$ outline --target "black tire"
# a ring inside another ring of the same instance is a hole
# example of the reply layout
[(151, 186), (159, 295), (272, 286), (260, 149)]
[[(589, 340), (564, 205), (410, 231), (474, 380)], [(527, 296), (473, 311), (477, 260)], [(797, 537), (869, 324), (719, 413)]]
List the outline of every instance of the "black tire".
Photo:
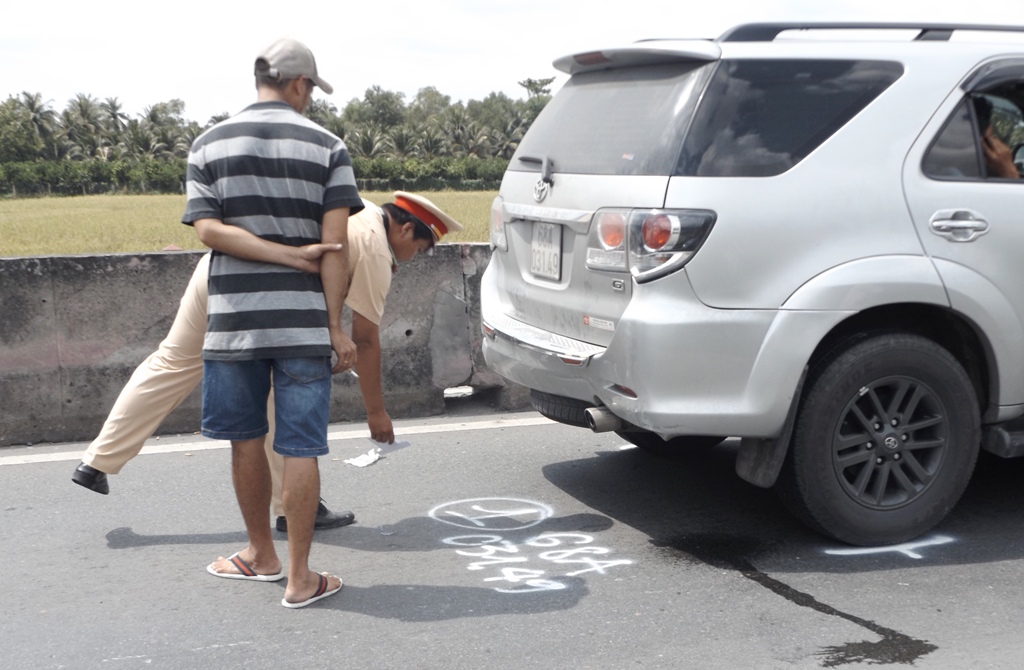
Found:
[(616, 431), (617, 435), (635, 445), (642, 450), (659, 457), (673, 459), (691, 455), (695, 451), (706, 451), (725, 441), (726, 437), (697, 435), (691, 436), (678, 436), (666, 440), (654, 433), (643, 431)]
[(534, 390), (530, 390), (531, 405), (542, 415), (552, 420), (562, 423), (579, 427), (589, 428), (585, 413), (586, 409), (594, 407), (593, 403)]
[(927, 338), (903, 333), (878, 335), (837, 349), (811, 369), (798, 413), (789, 453), (776, 489), (787, 507), (815, 530), (853, 545), (885, 545), (911, 540), (932, 528), (952, 509), (968, 483), (978, 455), (980, 439), (980, 410), (974, 387), (962, 366), (947, 350)]

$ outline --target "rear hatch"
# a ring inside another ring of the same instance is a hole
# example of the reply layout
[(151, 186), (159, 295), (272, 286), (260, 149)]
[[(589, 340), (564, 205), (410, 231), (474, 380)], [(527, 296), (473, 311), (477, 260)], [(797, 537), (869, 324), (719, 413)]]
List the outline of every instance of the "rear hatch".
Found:
[[(877, 182), (883, 163), (876, 155), (882, 134), (906, 135), (892, 115), (900, 111), (898, 98), (863, 118), (860, 129), (830, 141), (903, 74), (903, 65), (894, 61), (824, 58), (795, 47), (776, 58), (722, 56), (714, 42), (672, 47), (648, 47), (578, 55), (555, 62), (574, 75), (538, 117), (509, 164), (492, 220), (500, 213), (507, 245), (497, 244), (494, 256), (502, 313), (539, 330), (600, 347), (608, 345), (636, 286), (687, 266), (686, 280), (698, 300), (715, 308), (777, 308), (803, 281), (847, 260), (893, 251), (892, 234), (865, 235), (866, 226), (901, 219), (902, 198), (862, 198), (851, 184)], [(821, 245), (822, 214), (837, 210), (841, 202), (843, 216), (830, 219), (828, 240), (846, 234), (841, 244)], [(716, 231), (706, 250), (696, 255), (714, 226)], [(780, 271), (779, 254), (786, 253), (789, 263)], [(536, 344), (554, 343), (541, 333)], [(816, 153), (819, 163), (803, 162)]]
[(502, 217), (507, 254), (497, 254), (505, 315), (548, 332), (603, 347), (611, 341), (616, 325), (630, 299), (633, 285), (625, 227), (640, 225), (644, 218), (657, 219), (662, 235), (679, 237), (679, 230), (696, 224), (661, 211), (687, 126), (720, 51), (710, 42), (675, 43), (673, 48), (643, 45), (627, 49), (579, 54), (556, 61), (556, 66), (573, 75), (536, 119), (511, 161), (493, 215)]

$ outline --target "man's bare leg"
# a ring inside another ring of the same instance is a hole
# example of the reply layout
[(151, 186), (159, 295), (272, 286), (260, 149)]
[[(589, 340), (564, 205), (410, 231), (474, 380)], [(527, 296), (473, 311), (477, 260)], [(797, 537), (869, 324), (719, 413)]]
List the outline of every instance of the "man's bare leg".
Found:
[[(320, 575), (309, 570), (309, 556), (320, 493), (320, 481), (317, 458), (286, 457), (284, 467), (282, 500), (288, 527), (289, 556), (288, 579), (284, 599), (289, 602), (300, 602), (309, 598), (317, 591), (320, 584)], [(327, 591), (337, 589), (342, 582), (338, 577), (330, 575)], [(267, 510), (268, 501), (262, 509)]]
[[(268, 512), (271, 496), (271, 476), (264, 448), (264, 436), (250, 440), (232, 441), (232, 476), (237, 499), (249, 539), (249, 545), (238, 553), (239, 557), (251, 566), (257, 574), (275, 574), (281, 570), (281, 563), (276, 553), (268, 521)], [(223, 557), (212, 565), (217, 572), (236, 572), (235, 568)], [(315, 514), (315, 504), (313, 514), (310, 520), (310, 543), (313, 518)]]

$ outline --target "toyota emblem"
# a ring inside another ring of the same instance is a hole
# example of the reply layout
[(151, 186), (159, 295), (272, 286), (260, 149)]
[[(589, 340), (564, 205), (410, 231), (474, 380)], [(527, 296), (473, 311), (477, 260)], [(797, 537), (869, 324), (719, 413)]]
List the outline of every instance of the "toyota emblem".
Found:
[(539, 203), (544, 201), (548, 194), (550, 188), (549, 183), (542, 178), (537, 183), (534, 188), (533, 193), (534, 200)]

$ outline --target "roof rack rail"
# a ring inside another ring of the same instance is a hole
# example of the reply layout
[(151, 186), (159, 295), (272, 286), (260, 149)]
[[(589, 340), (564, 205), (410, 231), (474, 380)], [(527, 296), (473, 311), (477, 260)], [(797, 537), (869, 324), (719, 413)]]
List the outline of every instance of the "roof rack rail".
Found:
[(791, 30), (916, 30), (920, 33), (913, 39), (921, 41), (948, 41), (954, 31), (1024, 32), (1024, 26), (994, 25), (901, 23), (874, 23), (856, 22), (840, 23), (755, 23), (739, 25), (723, 33), (716, 41), (727, 42), (752, 42), (773, 41), (780, 33)]

